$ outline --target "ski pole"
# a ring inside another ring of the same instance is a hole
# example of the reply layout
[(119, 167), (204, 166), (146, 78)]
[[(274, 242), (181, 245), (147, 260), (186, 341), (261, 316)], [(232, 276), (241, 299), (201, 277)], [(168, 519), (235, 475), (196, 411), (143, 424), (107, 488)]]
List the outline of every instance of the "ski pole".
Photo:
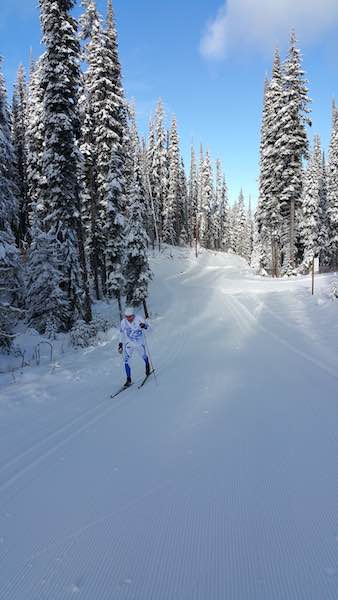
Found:
[(156, 373), (152, 359), (149, 349), (149, 347), (146, 334), (144, 332), (145, 344), (146, 350), (148, 355), (152, 371), (153, 371), (155, 380), (157, 385), (158, 385), (158, 381), (156, 375)]

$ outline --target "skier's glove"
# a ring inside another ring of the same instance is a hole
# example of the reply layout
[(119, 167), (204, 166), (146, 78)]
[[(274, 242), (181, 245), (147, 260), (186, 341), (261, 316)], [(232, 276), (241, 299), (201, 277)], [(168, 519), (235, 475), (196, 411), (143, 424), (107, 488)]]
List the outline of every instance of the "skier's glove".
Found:
[(118, 352), (121, 354), (123, 351), (123, 344), (121, 343), (119, 343), (118, 348)]
[(147, 329), (148, 327), (146, 323), (141, 322), (140, 324), (140, 328), (143, 329)]

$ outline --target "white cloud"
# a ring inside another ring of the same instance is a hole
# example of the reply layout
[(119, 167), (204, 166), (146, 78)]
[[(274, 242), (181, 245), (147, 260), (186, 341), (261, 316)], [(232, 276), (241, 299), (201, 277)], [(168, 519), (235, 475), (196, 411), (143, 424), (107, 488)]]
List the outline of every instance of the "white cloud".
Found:
[(338, 0), (227, 0), (220, 8), (215, 18), (208, 23), (200, 44), (200, 52), (204, 58), (216, 60), (223, 59), (229, 50), (234, 47), (255, 47), (263, 50), (279, 43), (283, 43), (291, 28), (295, 28), (302, 41), (311, 41), (317, 38), (330, 28), (338, 24)]
[(225, 6), (220, 8), (216, 17), (214, 20), (208, 23), (206, 32), (201, 41), (200, 49), (203, 56), (213, 59), (223, 59), (226, 53), (227, 33), (228, 17), (226, 8)]

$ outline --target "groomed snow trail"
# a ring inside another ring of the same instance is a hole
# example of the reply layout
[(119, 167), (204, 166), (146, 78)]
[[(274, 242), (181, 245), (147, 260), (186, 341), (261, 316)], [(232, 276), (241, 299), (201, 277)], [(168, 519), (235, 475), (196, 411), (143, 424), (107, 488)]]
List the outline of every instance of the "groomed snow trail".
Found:
[[(307, 296), (308, 280), (277, 282), (255, 278), (240, 258), (205, 252), (197, 261), (186, 251), (176, 251), (174, 261), (167, 257), (154, 259), (155, 278), (150, 302), (156, 314), (149, 342), (157, 372), (158, 386), (153, 378), (139, 391), (135, 386), (112, 401), (108, 396), (119, 384), (123, 375), (116, 353), (117, 338), (114, 333), (111, 342), (86, 351), (66, 355), (55, 373), (29, 368), (18, 383), (1, 388), (0, 414), (0, 600), (65, 600), (74, 596), (86, 600), (338, 600), (338, 387), (337, 308), (333, 303), (329, 315)], [(141, 377), (142, 365), (137, 365), (134, 376)]]

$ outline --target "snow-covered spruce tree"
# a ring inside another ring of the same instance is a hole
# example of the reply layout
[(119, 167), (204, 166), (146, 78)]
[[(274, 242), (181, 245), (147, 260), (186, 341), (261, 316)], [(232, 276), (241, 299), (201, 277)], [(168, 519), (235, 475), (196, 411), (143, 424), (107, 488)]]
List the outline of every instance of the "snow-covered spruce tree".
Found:
[(82, 185), (82, 212), (85, 236), (86, 252), (89, 259), (90, 270), (96, 298), (100, 299), (102, 290), (100, 278), (104, 272), (104, 253), (105, 249), (104, 226), (104, 218), (105, 212), (104, 207), (100, 207), (97, 188), (97, 147), (95, 138), (94, 109), (98, 107), (93, 101), (95, 87), (96, 65), (102, 61), (101, 24), (95, 2), (91, 0), (82, 0), (85, 11), (80, 20), (80, 36), (84, 43), (83, 50), (83, 59), (89, 66), (82, 78), (82, 91), (79, 102), (79, 108), (81, 120), (81, 136), (80, 147), (83, 158), (81, 175)]
[(213, 247), (218, 250), (227, 251), (229, 248), (230, 220), (230, 216), (227, 185), (225, 177), (223, 173), (221, 162), (217, 159), (216, 166), (216, 179), (215, 202), (215, 207), (213, 215), (213, 236), (214, 238)]
[(9, 351), (13, 338), (13, 326), (19, 313), (18, 302), (21, 292), (20, 258), (14, 235), (18, 226), (18, 190), (16, 184), (15, 156), (11, 134), (11, 124), (7, 101), (7, 94), (1, 68), (0, 70), (0, 349)]
[(235, 217), (234, 224), (234, 250), (237, 255), (243, 257), (249, 261), (250, 259), (249, 253), (248, 234), (247, 216), (245, 207), (243, 191), (241, 189), (236, 207)]
[(168, 189), (168, 196), (163, 208), (163, 240), (170, 244), (175, 245), (179, 242), (180, 229), (179, 194), (179, 182), (180, 160), (180, 156), (179, 141), (177, 129), (176, 117), (174, 116), (171, 124), (169, 142), (169, 166)]
[(295, 217), (297, 209), (301, 207), (302, 187), (302, 161), (308, 157), (308, 143), (306, 127), (310, 122), (308, 117), (309, 109), (309, 103), (307, 83), (304, 78), (304, 73), (301, 67), (301, 58), (294, 32), (291, 32), (290, 44), (288, 57), (284, 65), (283, 76), (283, 108), (279, 115), (281, 133), (278, 139), (277, 149), (282, 159), (282, 168), (281, 172), (282, 184), (280, 195), (280, 207), (282, 215), (288, 226), (283, 229), (287, 234), (287, 238), (283, 240), (283, 251), (284, 257), (283, 272), (292, 271), (296, 265), (295, 224)]
[(52, 231), (42, 231), (45, 216), (42, 203), (37, 203), (33, 206), (31, 231), (31, 243), (29, 247), (26, 274), (26, 290), (27, 320), (28, 324), (36, 329), (39, 333), (44, 334), (52, 330), (56, 333), (64, 328), (69, 316), (70, 309), (68, 296), (62, 288), (64, 277), (61, 269), (59, 255), (59, 242)]
[[(108, 186), (108, 177), (114, 181), (120, 177), (120, 173), (110, 174), (111, 167), (116, 163), (125, 181), (127, 174), (127, 162), (125, 154), (127, 121), (127, 108), (121, 81), (121, 68), (119, 60), (116, 29), (111, 1), (108, 2), (107, 26), (104, 27), (98, 14), (94, 0), (84, 0), (85, 13), (81, 19), (82, 36), (87, 42), (85, 49), (85, 59), (89, 67), (85, 74), (84, 91), (86, 110), (88, 116), (83, 137), (87, 149), (86, 154), (87, 192), (90, 229), (87, 233), (87, 245), (89, 249), (91, 266), (96, 293), (98, 297), (107, 292), (107, 280), (112, 272), (107, 273), (106, 257), (107, 249), (107, 240), (106, 235), (110, 235), (106, 221), (108, 201), (108, 195), (111, 196)], [(112, 162), (112, 150), (115, 157)], [(113, 264), (110, 260), (110, 269)]]
[(187, 245), (189, 242), (189, 229), (188, 198), (188, 194), (187, 181), (184, 162), (182, 158), (180, 162), (179, 177), (179, 181), (178, 200), (179, 204), (178, 208), (180, 227), (179, 243), (182, 245)]
[(105, 254), (105, 258), (107, 277), (107, 291), (110, 296), (114, 296), (118, 302), (120, 314), (122, 319), (122, 313), (121, 294), (124, 284), (123, 268), (124, 246), (125, 222), (124, 214), (126, 209), (127, 202), (126, 189), (126, 182), (124, 174), (124, 169), (123, 158), (121, 154), (119, 144), (117, 143), (113, 145), (111, 157), (111, 165), (108, 178), (108, 185), (105, 232), (107, 241)]
[[(264, 83), (263, 110), (261, 130), (260, 149), (260, 165), (259, 188), (259, 195), (256, 216), (256, 239), (255, 246), (261, 250), (255, 252), (255, 261), (261, 260), (262, 264), (257, 265), (255, 262), (255, 268), (257, 272), (262, 268), (266, 268), (268, 263), (268, 252), (270, 255), (270, 247), (271, 243), (267, 215), (267, 209), (269, 201), (269, 184), (270, 180), (269, 155), (268, 143), (269, 139), (268, 133), (269, 111), (268, 94), (270, 81), (266, 78)], [(266, 248), (266, 256), (262, 248)]]
[(238, 209), (238, 200), (236, 200), (233, 204), (230, 209), (230, 227), (229, 246), (229, 250), (234, 253), (236, 253), (237, 249), (237, 231)]
[(74, 0), (40, 0), (41, 18), (43, 33), (43, 41), (46, 48), (41, 79), (43, 95), (44, 144), (42, 162), (42, 176), (44, 180), (43, 195), (43, 203), (46, 214), (42, 228), (51, 240), (55, 238), (58, 242), (58, 263), (63, 275), (62, 287), (67, 303), (67, 311), (63, 299), (55, 311), (55, 316), (65, 330), (69, 329), (80, 313), (86, 320), (91, 320), (91, 315), (88, 286), (86, 284), (86, 273), (83, 259), (81, 210), (80, 203), (79, 168), (79, 154), (77, 144), (80, 128), (78, 113), (78, 93), (80, 81), (80, 70), (79, 66), (80, 52), (76, 23), (70, 13), (74, 5)]
[[(272, 261), (272, 257), (275, 257), (272, 251), (274, 248), (271, 243), (270, 237), (270, 233), (267, 227), (265, 209), (262, 198), (259, 198), (255, 216), (254, 246), (255, 260), (259, 260), (259, 265), (254, 264), (257, 272), (271, 273), (275, 277), (279, 272), (279, 261), (276, 260)], [(277, 243), (274, 249), (279, 250)], [(277, 230), (281, 233), (281, 227)]]
[(220, 207), (222, 200), (223, 177), (221, 161), (218, 159), (216, 162), (216, 184), (214, 198), (214, 209), (212, 217), (213, 243), (213, 247), (218, 250), (222, 249), (221, 248), (221, 242), (220, 240), (222, 236), (220, 231), (221, 229), (221, 224), (219, 212)]
[(197, 200), (197, 213), (196, 236), (196, 252), (199, 242), (200, 244), (201, 232), (201, 226), (203, 217), (202, 208), (204, 203), (203, 200), (204, 187), (203, 184), (203, 174), (204, 156), (204, 152), (202, 144), (200, 144), (198, 169), (197, 178), (198, 191)]
[(198, 181), (196, 160), (194, 147), (192, 145), (191, 150), (191, 157), (188, 190), (188, 231), (189, 241), (191, 245), (193, 239), (194, 241), (197, 237), (198, 205)]
[(151, 174), (153, 190), (153, 199), (155, 212), (158, 228), (159, 237), (162, 237), (163, 222), (162, 220), (164, 203), (168, 192), (168, 164), (167, 147), (166, 132), (164, 126), (164, 110), (161, 98), (158, 102), (156, 109), (155, 126), (155, 134), (154, 147), (152, 153), (152, 161)]
[(322, 154), (322, 159), (320, 183), (320, 204), (319, 206), (320, 222), (318, 239), (320, 268), (325, 271), (329, 267), (330, 263), (329, 238), (329, 219), (328, 215), (327, 188), (327, 169), (324, 151)]
[(202, 245), (206, 248), (212, 248), (212, 212), (214, 204), (214, 191), (212, 167), (209, 152), (207, 150), (203, 163), (202, 168), (201, 187), (202, 185), (200, 212), (201, 216), (200, 223), (200, 238)]
[(145, 144), (144, 152), (142, 162), (142, 177), (145, 191), (146, 189), (148, 221), (148, 232), (153, 248), (155, 247), (155, 240), (157, 240), (160, 249), (161, 241), (159, 233), (160, 223), (161, 221), (161, 229), (163, 228), (164, 208), (163, 206), (163, 215), (158, 215), (158, 211), (154, 201), (155, 191), (155, 184), (153, 176), (152, 167), (154, 159), (155, 145), (155, 122), (152, 116), (149, 121), (149, 125), (148, 144)]
[(327, 171), (327, 204), (328, 226), (329, 252), (331, 256), (331, 264), (332, 268), (336, 269), (338, 265), (338, 110), (334, 101), (332, 112), (332, 128)]
[(247, 214), (247, 247), (248, 245), (247, 254), (247, 260), (250, 262), (253, 250), (254, 225), (254, 221), (252, 213), (251, 196), (249, 198), (249, 204)]
[(28, 240), (29, 226), (29, 217), (27, 197), (27, 138), (26, 134), (27, 126), (27, 87), (25, 79), (24, 65), (20, 65), (18, 70), (16, 83), (15, 83), (12, 103), (13, 135), (13, 141), (17, 164), (17, 169), (18, 179), (17, 184), (19, 191), (20, 206), (19, 207), (19, 243), (21, 247)]
[[(42, 215), (43, 188), (45, 183), (42, 168), (45, 133), (45, 129), (43, 115), (43, 90), (41, 80), (42, 76), (44, 55), (32, 65), (28, 89), (27, 106), (27, 129), (26, 133), (27, 153), (27, 206), (29, 226), (31, 227), (33, 218), (32, 217), (33, 206), (38, 208), (40, 216)], [(31, 239), (31, 231), (29, 236)]]
[(145, 193), (146, 203), (146, 230), (151, 244), (154, 250), (155, 245), (156, 235), (156, 230), (155, 226), (154, 213), (152, 209), (152, 201), (150, 191), (149, 183), (148, 162), (148, 152), (147, 143), (145, 137), (143, 136), (140, 143), (140, 172), (142, 184)]
[(264, 273), (263, 267), (262, 265), (264, 262), (263, 252), (261, 238), (258, 228), (258, 222), (255, 214), (253, 230), (253, 245), (251, 257), (250, 264), (257, 274), (260, 273)]
[(320, 203), (321, 199), (320, 194), (322, 170), (322, 153), (320, 139), (317, 134), (314, 138), (314, 146), (308, 164), (304, 179), (302, 203), (302, 217), (300, 226), (300, 230), (304, 252), (302, 267), (305, 272), (309, 270), (315, 257), (319, 255), (319, 237), (321, 217), (320, 210), (321, 210)]
[(258, 230), (260, 235), (262, 268), (266, 270), (271, 270), (273, 276), (278, 276), (280, 265), (280, 252), (282, 221), (280, 212), (281, 208), (282, 174), (284, 169), (280, 149), (280, 139), (281, 133), (280, 124), (283, 107), (283, 88), (281, 62), (279, 52), (277, 48), (274, 57), (271, 80), (265, 82), (262, 126), (261, 132), (259, 197), (257, 215)]
[(228, 190), (225, 176), (223, 176), (222, 190), (221, 197), (221, 201), (218, 209), (219, 229), (219, 249), (227, 252), (230, 247), (230, 211), (228, 195)]
[(152, 275), (149, 265), (147, 249), (149, 241), (145, 225), (147, 212), (146, 199), (140, 168), (140, 147), (138, 142), (135, 121), (133, 127), (135, 138), (132, 148), (133, 170), (133, 181), (129, 191), (128, 204), (128, 213), (125, 240), (125, 258), (124, 267), (126, 300), (128, 304), (135, 306), (143, 304), (144, 308), (145, 316), (148, 317), (148, 309), (146, 300), (148, 295), (148, 285)]

